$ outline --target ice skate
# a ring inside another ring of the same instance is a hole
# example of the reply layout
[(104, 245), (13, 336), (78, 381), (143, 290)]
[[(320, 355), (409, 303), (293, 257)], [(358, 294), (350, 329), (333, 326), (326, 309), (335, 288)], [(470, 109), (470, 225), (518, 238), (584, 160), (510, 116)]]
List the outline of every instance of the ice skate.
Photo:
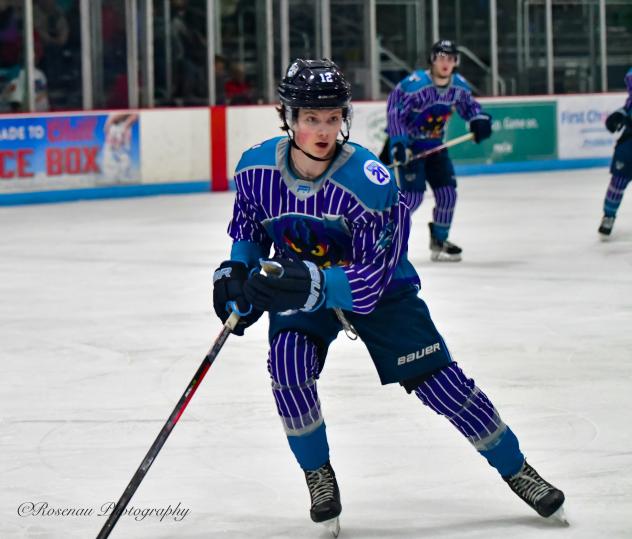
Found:
[(462, 249), (456, 245), (447, 240), (441, 241), (436, 238), (433, 233), (433, 224), (429, 222), (430, 235), (430, 239), (431, 261), (439, 261), (456, 262), (461, 261), (461, 257)]
[(338, 536), (340, 530), (339, 517), (341, 510), (340, 495), (334, 471), (329, 462), (328, 462), (315, 471), (305, 471), (305, 476), (311, 499), (310, 517), (315, 522), (323, 525), (331, 532), (334, 537)]
[(602, 237), (602, 239), (607, 239), (610, 235), (614, 226), (615, 218), (614, 216), (606, 216), (604, 215), (598, 230), (599, 233)]
[(563, 492), (556, 488), (539, 476), (536, 470), (525, 461), (522, 467), (518, 473), (510, 477), (503, 478), (509, 485), (512, 490), (541, 516), (568, 525), (563, 506), (565, 499)]

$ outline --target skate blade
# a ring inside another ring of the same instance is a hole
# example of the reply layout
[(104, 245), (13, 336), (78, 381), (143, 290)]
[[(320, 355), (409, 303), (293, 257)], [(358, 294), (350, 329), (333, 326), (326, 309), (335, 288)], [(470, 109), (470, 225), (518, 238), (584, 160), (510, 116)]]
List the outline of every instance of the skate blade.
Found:
[(340, 530), (340, 526), (339, 517), (334, 518), (320, 523), (331, 533), (333, 537), (337, 538), (339, 534)]
[(462, 260), (461, 255), (450, 255), (446, 253), (431, 253), (431, 261), (438, 262), (458, 262)]
[(552, 522), (556, 522), (565, 526), (571, 526), (567, 518), (565, 510), (563, 504), (551, 515), (547, 518)]

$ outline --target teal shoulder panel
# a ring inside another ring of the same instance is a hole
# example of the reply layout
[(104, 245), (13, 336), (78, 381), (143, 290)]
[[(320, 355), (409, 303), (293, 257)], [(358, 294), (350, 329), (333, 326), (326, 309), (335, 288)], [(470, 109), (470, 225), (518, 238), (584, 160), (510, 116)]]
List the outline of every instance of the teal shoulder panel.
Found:
[(235, 174), (244, 169), (257, 166), (258, 167), (265, 167), (276, 166), (276, 150), (278, 143), (287, 137), (279, 136), (265, 141), (250, 148), (243, 153), (236, 168)]
[(452, 85), (457, 87), (462, 88), (470, 92), (471, 92), (471, 89), (468, 82), (459, 74), (457, 73), (453, 75), (452, 84)]
[(418, 91), (422, 88), (429, 86), (433, 84), (432, 80), (427, 72), (423, 70), (417, 70), (412, 73), (400, 82), (400, 87), (403, 92), (413, 93)]

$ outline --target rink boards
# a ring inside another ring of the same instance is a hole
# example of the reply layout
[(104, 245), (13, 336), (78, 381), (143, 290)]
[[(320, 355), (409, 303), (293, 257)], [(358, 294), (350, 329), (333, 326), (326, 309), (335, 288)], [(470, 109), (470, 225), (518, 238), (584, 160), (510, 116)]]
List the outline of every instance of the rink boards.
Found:
[[(0, 205), (47, 202), (93, 198), (106, 198), (230, 189), (233, 171), (242, 152), (262, 140), (280, 135), (280, 120), (273, 105), (168, 109), (11, 115), (0, 115)], [(609, 162), (615, 139), (604, 127), (605, 116), (625, 103), (624, 93), (580, 95), (481, 99), (484, 109), (493, 115), (493, 136), (481, 144), (465, 143), (450, 150), (458, 175), (602, 166)], [(386, 121), (386, 102), (359, 102), (354, 104), (352, 139), (379, 154), (384, 142)], [(467, 131), (465, 123), (454, 113), (449, 124), (447, 138), (453, 138)]]

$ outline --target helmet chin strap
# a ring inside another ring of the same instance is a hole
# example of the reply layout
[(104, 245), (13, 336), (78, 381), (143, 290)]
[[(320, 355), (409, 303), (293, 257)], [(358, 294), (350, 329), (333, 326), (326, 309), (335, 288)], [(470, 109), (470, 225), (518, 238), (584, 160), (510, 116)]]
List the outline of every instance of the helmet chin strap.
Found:
[(325, 162), (330, 161), (333, 159), (333, 154), (331, 157), (325, 158), (320, 158), (313, 155), (307, 152), (297, 145), (294, 139), (294, 137), (290, 137), (291, 143), (292, 146), (300, 151), (309, 158), (315, 161), (321, 162)]
[[(285, 120), (285, 124), (287, 127), (287, 134), (289, 139), (292, 146), (300, 151), (309, 158), (315, 161), (322, 162), (326, 162), (332, 160), (336, 154), (336, 151), (330, 158), (320, 158), (313, 155), (309, 153), (304, 150), (295, 142), (294, 133), (292, 129)], [(343, 138), (342, 142), (336, 140), (336, 144), (342, 145), (346, 144), (349, 138), (349, 133), (350, 129), (349, 120), (345, 119), (346, 133), (341, 131)]]

